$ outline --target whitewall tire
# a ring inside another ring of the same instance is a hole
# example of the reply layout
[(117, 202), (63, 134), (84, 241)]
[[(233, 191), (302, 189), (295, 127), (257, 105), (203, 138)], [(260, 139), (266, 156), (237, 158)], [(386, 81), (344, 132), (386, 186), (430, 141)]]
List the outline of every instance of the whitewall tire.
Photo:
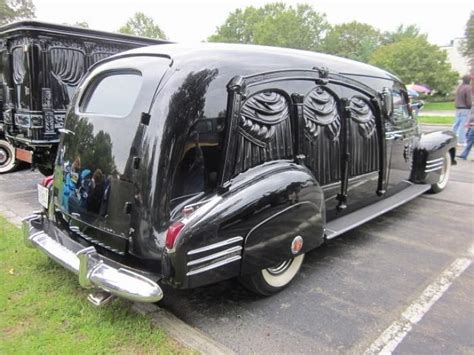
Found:
[(12, 171), (17, 167), (18, 163), (15, 156), (15, 148), (7, 141), (0, 138), (0, 173), (7, 173)]
[(290, 284), (299, 271), (303, 262), (305, 253), (290, 259), (282, 262), (272, 267), (260, 270), (259, 272), (241, 277), (240, 281), (245, 287), (251, 291), (261, 295), (268, 296), (276, 293), (280, 291)]
[(452, 162), (451, 161), (451, 156), (449, 152), (447, 152), (443, 158), (443, 164), (438, 181), (434, 184), (431, 185), (431, 190), (429, 190), (433, 193), (438, 193), (444, 190), (448, 183), (451, 169)]

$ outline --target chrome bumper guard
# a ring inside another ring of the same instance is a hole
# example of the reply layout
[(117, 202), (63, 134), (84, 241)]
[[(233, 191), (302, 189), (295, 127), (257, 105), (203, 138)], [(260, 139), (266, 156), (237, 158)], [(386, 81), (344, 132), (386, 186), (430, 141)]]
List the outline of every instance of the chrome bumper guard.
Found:
[(163, 297), (163, 293), (159, 285), (154, 281), (133, 271), (128, 269), (107, 264), (105, 258), (98, 254), (93, 246), (87, 247), (80, 246), (81, 249), (76, 252), (69, 249), (55, 240), (43, 231), (36, 229), (31, 225), (31, 221), (41, 217), (38, 215), (33, 215), (24, 219), (22, 225), (23, 235), (25, 243), (28, 247), (36, 248), (40, 250), (50, 258), (56, 262), (79, 276), (79, 282), (82, 287), (89, 288), (99, 288), (116, 296), (139, 302), (155, 302), (160, 301)]

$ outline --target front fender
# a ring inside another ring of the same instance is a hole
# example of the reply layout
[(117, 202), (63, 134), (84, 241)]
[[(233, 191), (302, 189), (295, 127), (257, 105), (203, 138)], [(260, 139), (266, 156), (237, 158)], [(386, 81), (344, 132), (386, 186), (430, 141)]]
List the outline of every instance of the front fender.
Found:
[(435, 184), (439, 179), (441, 171), (438, 162), (449, 152), (453, 163), (455, 163), (455, 152), (457, 141), (455, 134), (451, 131), (439, 131), (423, 135), (414, 149), (413, 154), (413, 162), (410, 180), (416, 183)]
[(164, 255), (171, 269), (167, 281), (176, 287), (187, 288), (204, 285), (263, 269), (295, 256), (291, 252), (291, 243), (296, 235), (303, 236), (303, 247), (298, 254), (307, 252), (323, 243), (324, 228), (324, 203), (323, 192), (311, 172), (305, 167), (296, 164), (291, 161), (275, 161), (258, 166), (240, 174), (231, 181), (226, 192), (216, 196), (218, 202), (201, 218), (191, 225), (187, 225), (185, 232), (180, 236), (175, 252)]

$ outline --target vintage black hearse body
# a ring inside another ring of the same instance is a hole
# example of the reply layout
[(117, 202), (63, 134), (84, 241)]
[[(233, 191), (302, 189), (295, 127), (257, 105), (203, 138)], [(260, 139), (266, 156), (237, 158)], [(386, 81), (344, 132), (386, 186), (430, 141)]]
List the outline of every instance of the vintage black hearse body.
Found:
[(178, 288), (191, 288), (238, 276), (248, 288), (267, 296), (286, 286), (298, 271), (305, 253), (334, 237), (430, 189), (438, 193), (446, 186), (456, 141), (451, 131), (422, 135), (411, 114), (405, 87), (396, 77), (371, 66), (331, 56), (303, 51), (243, 45), (201, 45), (194, 47), (166, 44), (131, 51), (111, 57), (91, 69), (75, 96), (67, 116), (56, 163), (52, 197), (42, 199), (47, 210), (24, 219), (25, 243), (39, 249), (75, 273), (83, 286), (100, 289), (129, 299), (150, 302), (159, 300), (163, 295), (158, 283), (166, 283)]
[(98, 61), (111, 55), (134, 48), (162, 43), (164, 41), (61, 25), (51, 24), (33, 21), (23, 21), (0, 27), (0, 173), (11, 171), (19, 160), (34, 164), (45, 174), (51, 174), (59, 140), (58, 129), (62, 129), (66, 111), (76, 88), (88, 68)]

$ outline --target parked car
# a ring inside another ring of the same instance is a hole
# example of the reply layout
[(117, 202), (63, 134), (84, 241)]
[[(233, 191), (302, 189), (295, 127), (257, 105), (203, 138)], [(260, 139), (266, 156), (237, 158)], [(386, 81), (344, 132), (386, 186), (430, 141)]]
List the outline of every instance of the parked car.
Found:
[(286, 287), (297, 274), (306, 253), (335, 237), (429, 190), (439, 192), (446, 187), (455, 153), (456, 139), (451, 131), (421, 135), (416, 121), (412, 116), (405, 87), (397, 77), (375, 67), (332, 56), (305, 51), (245, 45), (203, 44), (189, 47), (175, 44), (166, 44), (131, 51), (106, 59), (92, 68), (75, 95), (67, 115), (56, 162), (52, 196), (45, 190), (41, 201), (48, 211), (30, 216), (24, 220), (24, 240), (79, 276), (80, 285), (107, 292), (92, 293), (91, 300), (99, 305), (112, 295), (143, 302), (156, 302), (162, 298), (161, 282), (182, 289), (202, 286), (237, 276), (248, 289), (263, 295), (270, 295)]
[(76, 27), (44, 23), (35, 21), (22, 21), (0, 27), (0, 173), (5, 173), (14, 169), (20, 160), (31, 163), (45, 175), (51, 174), (59, 140), (59, 131), (63, 126), (65, 114), (75, 90), (88, 68), (100, 60), (114, 54), (138, 47), (167, 43), (163, 41)]

